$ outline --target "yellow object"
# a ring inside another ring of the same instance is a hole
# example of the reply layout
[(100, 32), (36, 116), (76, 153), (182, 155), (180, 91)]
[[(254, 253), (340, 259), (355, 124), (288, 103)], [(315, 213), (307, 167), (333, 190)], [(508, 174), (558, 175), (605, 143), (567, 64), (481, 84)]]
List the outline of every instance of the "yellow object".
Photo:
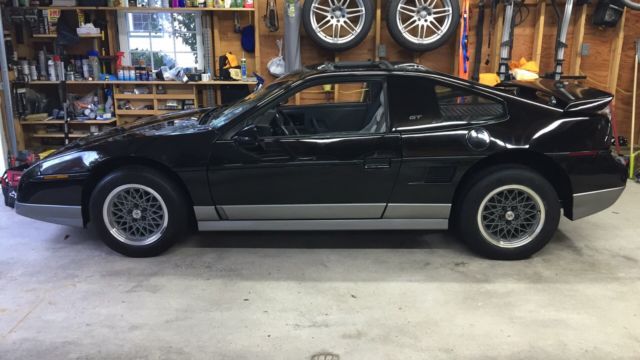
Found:
[(324, 93), (325, 92), (331, 92), (332, 90), (332, 85), (330, 84), (324, 84), (326, 85), (322, 85)]
[(238, 60), (236, 56), (230, 52), (228, 52), (224, 55), (227, 57), (227, 62), (224, 67), (225, 69), (234, 68), (239, 66), (239, 64)]
[(519, 69), (514, 69), (512, 72), (516, 80), (534, 80), (539, 78), (538, 74), (521, 68), (517, 68)]
[(240, 80), (242, 79), (241, 70), (239, 69), (231, 68), (233, 69), (229, 69), (230, 75), (234, 80)]
[(530, 72), (538, 74), (539, 73), (539, 69), (538, 64), (534, 61), (527, 61), (526, 58), (522, 57), (519, 61), (511, 61), (510, 66), (510, 70), (521, 69), (526, 70)]
[(69, 175), (63, 174), (56, 174), (52, 175), (46, 175), (42, 177), (46, 180), (59, 180), (68, 179), (69, 177)]
[(43, 159), (48, 156), (55, 151), (56, 151), (55, 149), (51, 149), (39, 153), (38, 155), (40, 159)]
[(500, 80), (497, 74), (493, 73), (480, 73), (479, 76), (479, 82), (482, 84), (490, 86), (494, 86), (500, 82)]

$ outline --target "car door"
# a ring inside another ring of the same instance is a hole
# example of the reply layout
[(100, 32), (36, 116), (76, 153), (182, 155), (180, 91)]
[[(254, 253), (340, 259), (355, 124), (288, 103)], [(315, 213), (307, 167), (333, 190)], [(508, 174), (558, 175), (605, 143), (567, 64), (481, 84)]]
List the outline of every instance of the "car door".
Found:
[[(456, 189), (461, 177), (468, 168), (481, 159), (500, 148), (490, 137), (498, 130), (491, 126), (508, 118), (507, 108), (502, 100), (460, 83), (449, 82), (442, 78), (422, 75), (395, 75), (388, 78), (390, 115), (393, 131), (402, 134), (403, 161), (396, 185), (384, 215), (385, 218), (420, 218), (443, 219), (448, 218)], [(402, 92), (401, 89), (414, 89), (410, 92)]]
[(235, 129), (214, 143), (209, 170), (209, 178), (212, 195), (221, 218), (233, 220), (308, 219), (370, 219), (381, 218), (400, 166), (401, 159), (400, 134), (390, 133), (386, 107), (386, 87), (383, 77), (371, 77), (348, 81), (325, 78), (300, 85), (266, 105), (244, 124), (242, 130)]

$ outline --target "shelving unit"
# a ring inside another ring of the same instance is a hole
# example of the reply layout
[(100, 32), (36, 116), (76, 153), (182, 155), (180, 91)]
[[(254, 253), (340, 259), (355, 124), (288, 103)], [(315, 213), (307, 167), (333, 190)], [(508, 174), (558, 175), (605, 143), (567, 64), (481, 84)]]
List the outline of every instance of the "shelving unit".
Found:
[[(168, 104), (180, 107), (186, 101), (189, 106), (209, 106), (220, 102), (220, 86), (252, 86), (256, 84), (256, 80), (244, 81), (215, 80), (184, 83), (168, 81), (60, 81), (38, 80), (31, 81), (26, 85), (55, 98), (56, 86), (64, 85), (69, 93), (83, 94), (95, 89), (101, 94), (103, 89), (111, 88), (113, 93), (115, 119), (107, 120), (69, 121), (71, 138), (86, 135), (89, 125), (97, 125), (101, 128), (129, 123), (141, 117), (162, 114), (173, 110), (164, 109)], [(51, 6), (27, 7), (22, 9), (85, 11), (93, 18), (101, 18), (108, 24), (102, 27), (100, 34), (87, 34), (79, 36), (83, 41), (67, 49), (72, 56), (82, 54), (89, 50), (99, 50), (102, 55), (99, 59), (107, 62), (107, 72), (115, 74), (115, 55), (119, 49), (117, 17), (118, 12), (168, 13), (197, 13), (204, 17), (210, 17), (212, 25), (207, 31), (211, 31), (211, 62), (206, 64), (213, 77), (217, 71), (218, 57), (229, 51), (239, 55), (242, 51), (240, 47), (239, 34), (237, 41), (226, 42), (225, 34), (233, 32), (234, 13), (240, 13), (242, 22), (258, 25), (261, 20), (258, 15), (258, 1), (254, 1), (255, 8), (202, 8), (196, 7), (174, 8), (155, 7)], [(41, 121), (19, 121), (18, 131), (20, 147), (32, 147), (24, 144), (34, 139), (63, 138), (65, 134), (54, 132), (43, 133), (40, 127), (49, 126), (49, 132), (53, 126), (59, 126), (62, 130), (63, 120), (45, 120)], [(25, 43), (15, 46), (19, 56), (34, 60), (38, 50), (44, 46), (50, 49), (57, 34), (32, 34), (24, 37)], [(255, 26), (256, 52), (247, 56), (249, 73), (260, 67), (259, 26)], [(148, 94), (137, 94), (127, 93), (126, 88), (149, 86), (152, 91)], [(118, 106), (119, 102), (129, 102), (135, 109), (123, 109)], [(204, 94), (211, 89), (215, 92), (214, 103)], [(167, 89), (167, 93), (163, 94), (156, 92), (160, 85)], [(83, 40), (92, 39), (89, 43)]]
[[(35, 39), (53, 39), (57, 38), (57, 34), (34, 34), (31, 36)], [(103, 36), (100, 34), (80, 34), (82, 35), (77, 35), (81, 38), (100, 38)]]
[[(148, 81), (132, 83), (122, 82), (114, 87), (114, 99), (116, 103), (116, 115), (122, 123), (134, 120), (136, 116), (141, 116), (158, 115), (171, 111), (184, 110), (186, 105), (190, 108), (198, 108), (198, 96), (196, 87), (192, 85), (167, 82)], [(176, 108), (167, 109), (167, 103), (171, 101), (176, 101)], [(127, 104), (137, 109), (125, 109), (121, 107)], [(136, 90), (148, 92), (135, 94)]]

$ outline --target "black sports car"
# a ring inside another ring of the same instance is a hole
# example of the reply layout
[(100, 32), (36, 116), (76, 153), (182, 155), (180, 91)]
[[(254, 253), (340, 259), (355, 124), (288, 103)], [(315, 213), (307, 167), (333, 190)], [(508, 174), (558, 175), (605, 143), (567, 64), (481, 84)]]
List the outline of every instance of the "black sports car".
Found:
[(277, 230), (446, 229), (452, 226), (472, 249), (490, 258), (523, 259), (542, 249), (556, 231), (561, 211), (573, 221), (613, 205), (625, 187), (625, 163), (611, 151), (610, 94), (573, 83), (542, 80), (527, 82), (509, 81), (492, 88), (425, 69), (418, 65), (380, 62), (325, 64), (285, 76), (230, 106), (173, 113), (80, 139), (26, 170), (20, 182), (16, 206), (18, 214), (45, 221), (76, 226), (96, 225), (108, 246), (125, 255), (139, 257), (156, 255), (169, 248), (177, 238), (196, 226), (200, 230)]

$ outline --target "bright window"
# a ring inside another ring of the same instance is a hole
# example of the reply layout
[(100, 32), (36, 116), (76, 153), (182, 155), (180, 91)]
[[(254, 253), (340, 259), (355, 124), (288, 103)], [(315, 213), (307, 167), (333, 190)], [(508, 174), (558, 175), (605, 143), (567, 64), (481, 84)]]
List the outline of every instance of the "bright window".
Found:
[(125, 52), (125, 61), (132, 65), (138, 65), (142, 59), (146, 65), (151, 66), (154, 70), (164, 66), (173, 67), (177, 66), (186, 67), (196, 67), (202, 69), (203, 63), (202, 38), (201, 39), (202, 30), (200, 14), (194, 13), (151, 13), (135, 12), (131, 13), (119, 12), (118, 17), (121, 50)]

